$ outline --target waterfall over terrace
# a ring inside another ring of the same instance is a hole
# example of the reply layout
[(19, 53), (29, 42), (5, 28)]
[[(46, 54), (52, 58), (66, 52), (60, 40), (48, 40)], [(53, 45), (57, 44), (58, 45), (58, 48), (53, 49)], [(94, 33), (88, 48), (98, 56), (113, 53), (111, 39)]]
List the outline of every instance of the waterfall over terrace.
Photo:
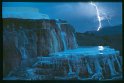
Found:
[[(80, 47), (77, 44), (77, 42), (75, 36), (75, 31), (73, 27), (70, 24), (63, 20), (59, 19), (54, 20), (50, 19), (41, 19), (37, 20), (27, 19), (5, 18), (7, 19), (3, 19), (3, 64), (4, 74), (5, 80), (11, 79), (12, 80), (18, 80), (16, 79), (23, 80), (52, 80), (50, 79), (57, 80), (59, 79), (68, 80), (74, 79), (79, 80), (98, 80), (117, 79), (121, 79), (122, 77), (122, 69), (121, 71), (122, 65), (122, 61), (118, 51), (108, 46)], [(24, 62), (22, 61), (25, 60)]]

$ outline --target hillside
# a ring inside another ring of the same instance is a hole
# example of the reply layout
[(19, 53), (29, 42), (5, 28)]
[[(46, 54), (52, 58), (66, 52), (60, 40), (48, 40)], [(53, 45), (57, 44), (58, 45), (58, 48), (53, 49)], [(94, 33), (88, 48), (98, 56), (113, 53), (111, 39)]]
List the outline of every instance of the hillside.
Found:
[(110, 46), (116, 49), (121, 51), (122, 54), (122, 25), (116, 25), (118, 26), (106, 27), (103, 28), (99, 31), (88, 31), (84, 33), (79, 33), (77, 32), (76, 34), (77, 42), (79, 46), (92, 46), (90, 45), (94, 46), (99, 45)]

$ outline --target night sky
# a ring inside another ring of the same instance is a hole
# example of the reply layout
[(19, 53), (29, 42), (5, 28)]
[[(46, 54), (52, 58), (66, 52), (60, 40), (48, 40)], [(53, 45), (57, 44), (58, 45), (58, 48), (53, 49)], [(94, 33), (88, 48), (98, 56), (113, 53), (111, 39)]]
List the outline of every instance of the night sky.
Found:
[[(97, 30), (98, 26), (98, 22), (96, 13), (96, 9), (88, 2), (73, 2), (75, 3), (69, 2), (49, 2), (45, 3), (41, 2), (3, 2), (2, 5), (2, 16), (3, 18), (7, 17), (6, 15), (12, 12), (32, 12), (32, 17), (36, 17), (42, 13), (42, 14), (46, 14), (52, 19), (61, 19), (65, 20), (72, 25), (73, 25), (77, 32), (82, 32), (94, 30)], [(120, 2), (97, 2), (94, 4), (96, 4), (100, 12), (100, 14), (103, 20), (102, 21), (102, 27), (107, 26), (114, 26), (120, 24), (122, 24), (122, 3)], [(10, 6), (12, 8), (17, 8), (17, 10), (16, 11), (11, 9), (10, 10)], [(106, 17), (109, 19), (110, 23), (109, 25), (107, 18), (106, 20), (105, 16)], [(18, 10), (18, 7), (23, 9), (19, 10)], [(28, 9), (24, 8), (27, 7), (28, 7)], [(25, 13), (24, 16), (26, 17)], [(37, 14), (34, 13), (36, 12)], [(35, 10), (32, 10), (33, 9)]]

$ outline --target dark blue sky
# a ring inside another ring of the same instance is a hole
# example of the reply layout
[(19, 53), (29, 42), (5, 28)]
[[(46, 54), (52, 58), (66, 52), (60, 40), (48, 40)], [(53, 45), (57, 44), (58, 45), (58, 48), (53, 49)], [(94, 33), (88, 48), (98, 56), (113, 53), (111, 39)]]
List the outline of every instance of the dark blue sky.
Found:
[[(2, 5), (2, 9), (3, 17), (6, 17), (6, 11), (9, 13), (13, 11), (8, 8), (12, 7), (17, 8), (17, 11), (19, 6), (24, 8), (22, 10), (18, 10), (21, 12), (28, 11), (26, 12), (30, 11), (26, 9), (23, 7), (33, 8), (35, 9), (32, 11), (36, 12), (35, 11), (40, 14), (41, 13), (46, 14), (52, 19), (63, 19), (67, 21), (72, 25), (73, 25), (77, 32), (83, 32), (93, 30), (97, 30), (98, 24), (97, 16), (96, 15), (96, 11), (94, 7), (90, 4), (87, 2), (73, 2), (75, 3), (69, 2), (51, 2), (46, 3), (40, 2), (3, 2)], [(95, 4), (97, 5), (100, 12), (101, 17), (103, 18), (102, 22), (102, 26), (112, 26), (120, 24), (122, 24), (122, 3), (120, 2), (96, 2)], [(38, 16), (33, 13), (29, 13), (32, 14), (32, 17), (35, 17)], [(109, 19), (110, 23), (109, 25), (107, 18), (106, 20), (105, 16), (106, 17)], [(7, 9), (9, 10), (6, 10), (5, 11), (5, 7)]]

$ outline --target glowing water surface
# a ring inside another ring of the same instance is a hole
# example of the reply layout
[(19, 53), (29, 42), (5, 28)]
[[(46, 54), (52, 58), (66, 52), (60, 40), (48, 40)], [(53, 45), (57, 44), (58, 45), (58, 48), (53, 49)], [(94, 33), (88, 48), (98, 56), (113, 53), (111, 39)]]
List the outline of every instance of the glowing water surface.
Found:
[(120, 52), (113, 49), (108, 46), (85, 46), (87, 47), (84, 46), (82, 47), (80, 47), (76, 49), (68, 50), (62, 52), (58, 52), (50, 54), (51, 55), (55, 55), (59, 56), (57, 55), (62, 56), (67, 55), (65, 56), (72, 54), (72, 55), (77, 54), (81, 55), (79, 54), (90, 55), (94, 56), (100, 54), (106, 55), (113, 54), (114, 54), (118, 52), (118, 53)]

